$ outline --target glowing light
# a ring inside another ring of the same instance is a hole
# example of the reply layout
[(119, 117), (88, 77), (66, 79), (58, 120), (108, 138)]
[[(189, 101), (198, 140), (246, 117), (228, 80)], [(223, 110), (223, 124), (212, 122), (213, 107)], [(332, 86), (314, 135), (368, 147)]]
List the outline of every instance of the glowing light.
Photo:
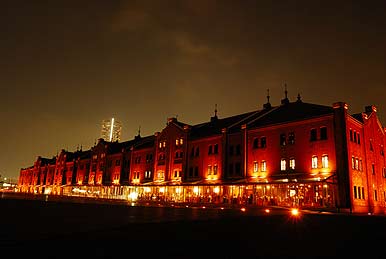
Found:
[(224, 207), (219, 208), (222, 210), (224, 210)]
[(193, 191), (196, 195), (197, 193), (198, 195), (199, 189), (196, 185), (193, 189)]
[(218, 194), (220, 192), (220, 188), (217, 186), (215, 187), (214, 188), (214, 193)]
[(207, 207), (204, 206), (201, 208), (205, 209)]
[(151, 192), (151, 188), (150, 187), (146, 187), (145, 186), (144, 191), (147, 193)]
[(163, 193), (165, 190), (165, 188), (164, 187), (160, 187), (159, 192)]
[(247, 211), (246, 210), (243, 206), (240, 210), (243, 212)]
[(296, 208), (292, 208), (291, 211), (291, 215), (296, 216), (300, 215), (299, 214), (299, 210)]
[(133, 192), (129, 194), (129, 199), (131, 199), (133, 201), (137, 200), (138, 196), (138, 193), (137, 192)]
[(112, 118), (111, 121), (110, 135), (109, 140), (111, 143), (112, 139), (114, 125), (114, 118)]
[(265, 209), (265, 211), (264, 209), (265, 213), (270, 213), (270, 209)]

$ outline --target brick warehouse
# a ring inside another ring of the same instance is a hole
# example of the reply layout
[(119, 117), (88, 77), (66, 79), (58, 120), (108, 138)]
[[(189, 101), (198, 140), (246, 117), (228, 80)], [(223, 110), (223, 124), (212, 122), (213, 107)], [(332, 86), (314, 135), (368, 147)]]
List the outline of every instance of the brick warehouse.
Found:
[(169, 118), (165, 128), (153, 135), (143, 137), (139, 134), (131, 140), (123, 142), (108, 142), (102, 139), (87, 151), (79, 150), (72, 152), (64, 150), (52, 158), (38, 157), (33, 166), (21, 169), (18, 184), (18, 191), (32, 193), (122, 199), (139, 202), (144, 201), (163, 201), (179, 203), (276, 205), (339, 209), (357, 213), (386, 214), (385, 128), (380, 124), (375, 105), (366, 106), (364, 112), (356, 114), (348, 114), (348, 104), (336, 101), (331, 107), (303, 102), (299, 95), (296, 101), (290, 102), (286, 95), (279, 106), (272, 106), (267, 95), (267, 101), (261, 109), (225, 118), (218, 118), (217, 112), (206, 122), (194, 126), (179, 121), (175, 118)]

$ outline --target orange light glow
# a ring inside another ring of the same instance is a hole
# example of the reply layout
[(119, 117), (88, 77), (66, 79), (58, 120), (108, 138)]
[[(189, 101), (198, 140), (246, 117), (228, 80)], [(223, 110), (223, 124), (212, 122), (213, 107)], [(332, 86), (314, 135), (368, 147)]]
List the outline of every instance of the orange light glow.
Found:
[(291, 211), (291, 215), (294, 216), (299, 216), (300, 213), (298, 209), (296, 208), (292, 208)]
[(270, 213), (270, 209), (265, 209), (265, 211), (264, 209), (265, 213)]
[(244, 212), (247, 210), (243, 207), (242, 209), (241, 207), (241, 211)]

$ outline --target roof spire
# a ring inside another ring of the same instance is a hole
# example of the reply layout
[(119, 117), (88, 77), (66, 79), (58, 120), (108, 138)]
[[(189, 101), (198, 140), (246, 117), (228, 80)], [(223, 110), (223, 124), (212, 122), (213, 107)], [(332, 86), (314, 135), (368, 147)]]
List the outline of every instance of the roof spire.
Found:
[(140, 131), (141, 133), (141, 126), (139, 126), (138, 131), (138, 135), (134, 137), (136, 138), (134, 139), (138, 139), (141, 138)]
[(297, 98), (297, 102), (302, 102), (301, 98), (300, 93), (298, 93)]
[(267, 103), (270, 103), (270, 98), (269, 89), (267, 89)]
[(267, 97), (266, 95), (267, 99), (267, 104), (266, 102), (263, 106), (264, 109), (268, 109), (271, 108), (270, 99), (269, 89), (267, 89)]
[(284, 84), (285, 90), (285, 98), (281, 100), (281, 104), (288, 104), (289, 103), (288, 94), (287, 88), (287, 84), (286, 83)]
[(214, 116), (210, 118), (212, 119), (209, 121), (213, 122), (217, 120), (218, 119), (217, 114), (217, 104), (215, 104)]

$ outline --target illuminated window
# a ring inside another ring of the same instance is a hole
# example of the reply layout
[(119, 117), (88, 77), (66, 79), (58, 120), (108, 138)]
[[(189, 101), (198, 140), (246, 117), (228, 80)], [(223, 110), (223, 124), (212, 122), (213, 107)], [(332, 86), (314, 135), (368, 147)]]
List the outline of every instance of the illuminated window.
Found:
[(163, 144), (163, 148), (167, 147), (166, 146), (166, 141), (164, 141)]
[(254, 169), (253, 170), (255, 173), (258, 172), (258, 162), (256, 161), (253, 162), (253, 167)]
[(181, 142), (178, 144), (183, 145), (183, 138), (180, 138), (179, 142)]
[(295, 168), (295, 159), (293, 158), (292, 157), (289, 161), (289, 165), (290, 169), (294, 170)]
[(162, 148), (162, 142), (159, 143), (159, 148)]
[(318, 168), (318, 160), (317, 156), (313, 156), (312, 159), (312, 168), (314, 169)]
[(179, 144), (179, 139), (177, 139), (174, 141), (177, 143), (175, 143), (177, 147)]
[(261, 164), (261, 170), (262, 172), (266, 172), (267, 168), (266, 165), (266, 161), (262, 161)]
[(357, 157), (355, 160), (355, 169), (358, 170), (359, 168), (359, 160)]
[(210, 165), (208, 165), (207, 174), (210, 175), (212, 174), (212, 166)]
[(329, 155), (323, 155), (322, 158), (322, 168), (328, 168), (329, 167), (328, 156)]
[(352, 164), (352, 169), (355, 169), (355, 158), (356, 157), (352, 156), (352, 162), (351, 160)]
[(216, 175), (217, 175), (218, 167), (219, 166), (215, 165), (213, 167), (213, 174)]
[(281, 171), (285, 171), (286, 169), (286, 160), (285, 159), (281, 159)]

